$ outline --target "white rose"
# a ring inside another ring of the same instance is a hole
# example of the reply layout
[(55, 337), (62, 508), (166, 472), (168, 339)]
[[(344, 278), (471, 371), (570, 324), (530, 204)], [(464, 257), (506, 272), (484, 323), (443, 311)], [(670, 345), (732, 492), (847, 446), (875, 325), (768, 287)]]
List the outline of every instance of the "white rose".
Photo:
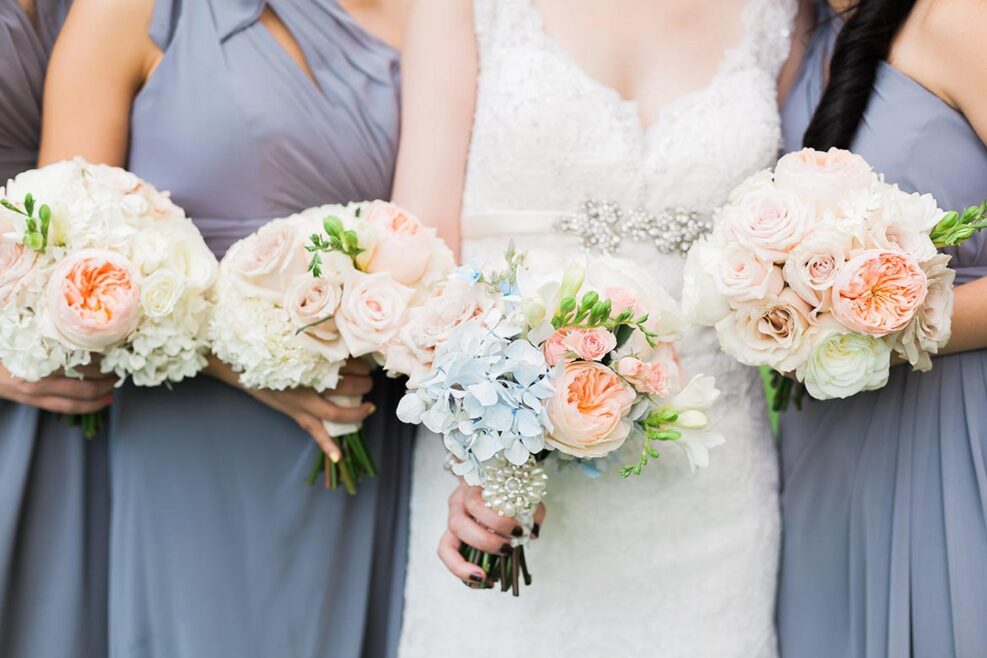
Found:
[(891, 350), (884, 340), (864, 335), (833, 330), (821, 340), (811, 352), (808, 359), (796, 372), (797, 378), (804, 383), (809, 394), (814, 398), (820, 400), (849, 397), (863, 391), (876, 390), (886, 385), (889, 375)]
[(731, 245), (723, 250), (716, 280), (717, 286), (722, 295), (735, 302), (749, 302), (780, 294), (785, 285), (781, 269), (771, 263), (759, 259), (752, 251), (736, 245)]
[(810, 207), (803, 204), (796, 195), (770, 186), (762, 186), (745, 195), (739, 202), (724, 209), (722, 216), (724, 235), (734, 240), (740, 245), (752, 251), (763, 260), (782, 264), (790, 251), (796, 247), (811, 230), (814, 222), (814, 216)]
[(845, 263), (851, 246), (848, 237), (841, 231), (834, 227), (819, 227), (789, 254), (783, 269), (785, 281), (801, 298), (818, 312), (826, 311), (831, 302), (828, 292), (832, 287), (838, 273)]
[(295, 277), (307, 271), (309, 255), (305, 248), (306, 237), (300, 230), (298, 223), (290, 220), (275, 220), (263, 226), (255, 233), (236, 245), (232, 266), (234, 280), (243, 293), (277, 302), (282, 299), (284, 292)]
[(408, 304), (413, 294), (413, 290), (396, 282), (388, 274), (360, 274), (352, 274), (345, 283), (342, 302), (336, 317), (337, 327), (350, 350), (352, 356), (361, 356), (378, 351), (397, 333), (406, 321)]
[(731, 193), (728, 200), (732, 204), (737, 203), (744, 197), (750, 193), (764, 186), (772, 186), (774, 175), (770, 169), (766, 169), (756, 173), (748, 178), (734, 189)]
[(782, 372), (794, 371), (805, 359), (811, 347), (813, 327), (810, 317), (811, 309), (803, 300), (790, 289), (786, 289), (780, 295), (755, 302), (742, 304), (730, 315), (720, 321), (716, 326), (717, 335), (723, 351), (745, 365), (756, 366), (766, 365)]
[(786, 155), (779, 160), (775, 169), (775, 182), (778, 187), (794, 194), (805, 203), (814, 205), (818, 214), (828, 210), (836, 212), (844, 198), (865, 189), (879, 181), (870, 166), (863, 158), (848, 151), (833, 148), (826, 152), (806, 148)]
[(726, 298), (721, 294), (714, 275), (718, 268), (723, 254), (723, 249), (715, 245), (707, 238), (696, 243), (690, 250), (686, 258), (683, 275), (684, 281), (682, 293), (682, 308), (689, 322), (703, 326), (714, 326), (731, 312), (730, 306)]
[(951, 318), (953, 311), (954, 298), (952, 289), (956, 272), (948, 267), (951, 256), (940, 254), (928, 261), (921, 264), (928, 277), (928, 291), (924, 304), (905, 328), (895, 336), (894, 349), (916, 369), (922, 371), (929, 371), (932, 367), (930, 354), (935, 354), (947, 344), (951, 336)]
[(160, 269), (143, 280), (141, 286), (141, 306), (145, 314), (150, 318), (157, 319), (170, 315), (184, 292), (184, 282), (178, 274), (169, 269)]
[(212, 287), (216, 279), (218, 271), (218, 263), (215, 256), (206, 245), (202, 237), (191, 224), (187, 224), (187, 229), (182, 231), (176, 231), (171, 243), (168, 262), (184, 279), (187, 287), (193, 290), (206, 291)]

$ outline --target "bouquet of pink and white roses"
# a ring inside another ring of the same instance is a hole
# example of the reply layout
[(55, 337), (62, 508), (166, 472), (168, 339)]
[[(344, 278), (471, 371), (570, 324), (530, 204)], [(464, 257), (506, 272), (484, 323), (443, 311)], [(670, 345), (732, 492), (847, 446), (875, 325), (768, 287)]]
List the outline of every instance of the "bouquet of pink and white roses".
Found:
[[(253, 234), (234, 244), (222, 261), (216, 291), (216, 311), (210, 328), (213, 350), (219, 358), (233, 367), (246, 387), (279, 390), (307, 386), (319, 392), (330, 391), (339, 383), (341, 369), (349, 358), (364, 357), (384, 366), (390, 376), (409, 374), (416, 361), (407, 352), (391, 358), (390, 349), (413, 309), (427, 298), (433, 286), (444, 280), (453, 268), (453, 254), (431, 229), (425, 228), (419, 221), (393, 204), (379, 202), (323, 206), (268, 223)], [(339, 440), (342, 457), (335, 463), (320, 455), (308, 480), (313, 483), (324, 470), (329, 488), (342, 484), (352, 495), (360, 478), (376, 476), (376, 469), (360, 432), (360, 424), (325, 423), (328, 434)], [(328, 395), (329, 400), (344, 406), (358, 406), (359, 399)]]
[[(692, 248), (687, 259), (683, 306), (692, 322), (715, 327), (722, 350), (742, 363), (793, 375), (815, 399), (843, 398), (886, 385), (893, 352), (923, 372), (931, 368), (931, 359), (950, 339), (954, 272), (947, 267), (950, 258), (936, 249), (957, 245), (987, 225), (987, 204), (959, 213), (941, 211), (932, 195), (908, 194), (882, 180), (861, 157), (844, 150), (821, 152), (807, 149), (784, 156), (774, 169), (755, 174), (733, 192), (711, 237)], [(782, 409), (796, 383), (779, 377), (775, 408)]]
[(621, 476), (639, 475), (650, 460), (659, 458), (658, 446), (668, 442), (684, 449), (693, 468), (707, 466), (709, 448), (723, 443), (723, 437), (710, 429), (707, 413), (718, 396), (711, 377), (698, 376), (686, 381), (674, 346), (685, 326), (674, 301), (631, 262), (609, 257), (567, 264), (549, 255), (508, 252), (503, 268), (462, 268), (411, 318), (412, 342), (430, 347), (431, 368), (413, 380), (397, 411), (401, 421), (422, 425), (441, 437), (450, 455), (450, 469), (469, 484), (482, 486), (486, 505), (502, 515), (517, 519), (525, 531), (508, 556), (496, 556), (465, 546), (462, 554), (518, 596), (520, 574), (530, 584), (524, 551), (537, 507), (546, 491), (549, 476), (542, 463), (547, 457), (567, 461), (617, 460), (632, 452), (631, 462), (620, 469)]
[[(206, 296), (216, 278), (217, 262), (193, 224), (165, 195), (127, 171), (75, 159), (22, 173), (0, 190), (0, 346), (0, 360), (12, 375), (33, 382), (59, 371), (76, 376), (76, 369), (98, 361), (101, 372), (132, 379), (137, 386), (155, 386), (193, 376), (205, 365), (206, 340), (205, 329), (210, 308)], [(82, 424), (86, 436), (91, 438), (99, 427), (99, 414), (72, 419)]]

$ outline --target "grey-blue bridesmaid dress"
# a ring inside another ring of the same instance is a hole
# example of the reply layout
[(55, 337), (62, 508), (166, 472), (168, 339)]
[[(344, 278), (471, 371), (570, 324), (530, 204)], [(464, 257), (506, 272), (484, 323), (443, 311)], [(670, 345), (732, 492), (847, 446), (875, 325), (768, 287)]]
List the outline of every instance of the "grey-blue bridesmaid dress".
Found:
[[(111, 437), (112, 507), (110, 654), (116, 658), (370, 658), (394, 654), (401, 614), (413, 429), (399, 423), (393, 415), (403, 384), (379, 378), (370, 396), (379, 408), (364, 427), (381, 476), (363, 483), (356, 497), (303, 482), (320, 449), (293, 421), (238, 390), (203, 375), (167, 390), (126, 388), (115, 403)], [(219, 256), (234, 242), (271, 219), (324, 203), (388, 198), (393, 177), (399, 126), (399, 55), (365, 30), (333, 0), (270, 0), (270, 5), (300, 45), (316, 79), (309, 78), (260, 21), (262, 0), (156, 0), (150, 34), (165, 56), (133, 103), (129, 166), (136, 174), (173, 193)]]
[[(109, 505), (106, 443), (101, 436), (88, 443), (77, 428), (68, 427), (64, 419), (28, 406), (0, 400), (0, 655), (4, 658), (98, 658), (106, 655), (106, 599)], [(17, 0), (0, 0), (0, 173), (1, 185), (21, 171), (35, 167), (39, 142), (42, 89), (48, 54), (69, 5), (65, 0), (37, 0), (37, 27), (29, 21)]]
[[(784, 538), (778, 609), (782, 655), (793, 658), (938, 658), (987, 656), (987, 350), (934, 358), (932, 372), (920, 373), (901, 366), (894, 368), (886, 388), (841, 401), (807, 402), (803, 411), (789, 411), (782, 418), (783, 506)], [(902, 189), (932, 193), (943, 208), (958, 210), (987, 198), (987, 148), (962, 115), (919, 84), (885, 63), (879, 69), (873, 95), (852, 148)], [(782, 109), (786, 150), (797, 150), (824, 86), (824, 70), (841, 22), (826, 8), (799, 81)], [(981, 233), (952, 254), (957, 286), (987, 275), (987, 234)]]

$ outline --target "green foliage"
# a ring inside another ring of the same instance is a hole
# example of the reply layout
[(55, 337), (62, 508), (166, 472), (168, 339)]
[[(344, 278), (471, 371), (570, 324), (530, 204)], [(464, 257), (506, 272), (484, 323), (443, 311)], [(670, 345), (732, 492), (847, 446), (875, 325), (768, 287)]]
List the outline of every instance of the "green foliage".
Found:
[[(22, 237), (22, 243), (32, 250), (43, 254), (48, 244), (48, 235), (51, 218), (51, 211), (49, 205), (43, 204), (38, 207), (35, 198), (29, 193), (24, 197), (23, 210), (6, 199), (0, 199), (0, 205), (10, 211), (25, 217), (25, 231)], [(37, 207), (38, 213), (34, 212)]]
[(366, 250), (359, 247), (359, 237), (355, 231), (345, 229), (342, 220), (335, 216), (328, 216), (323, 220), (324, 236), (314, 232), (310, 237), (310, 241), (306, 248), (313, 255), (308, 266), (308, 270), (316, 278), (321, 278), (323, 263), (321, 253), (339, 252), (352, 259), (355, 263), (358, 256)]
[(936, 247), (940, 248), (958, 246), (974, 235), (978, 231), (987, 227), (987, 200), (982, 205), (968, 207), (961, 215), (955, 211), (947, 212), (932, 231), (930, 236)]

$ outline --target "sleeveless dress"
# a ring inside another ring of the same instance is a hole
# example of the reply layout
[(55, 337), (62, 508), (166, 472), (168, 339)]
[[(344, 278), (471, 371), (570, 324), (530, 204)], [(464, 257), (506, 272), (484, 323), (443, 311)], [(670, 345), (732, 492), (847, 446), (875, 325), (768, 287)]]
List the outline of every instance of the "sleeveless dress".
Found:
[[(469, 590), (449, 574), (434, 554), (447, 519), (447, 499), (456, 481), (440, 474), (445, 455), (441, 440), (424, 432), (417, 442), (412, 503), (412, 530), (401, 653), (405, 658), (455, 656), (629, 656), (756, 658), (778, 655), (773, 621), (779, 537), (777, 461), (757, 373), (718, 353), (714, 333), (694, 330), (680, 349), (687, 371), (715, 375), (722, 393), (715, 418), (728, 442), (712, 451), (710, 468), (691, 474), (684, 454), (670, 445), (642, 477), (622, 481), (613, 470), (594, 480), (575, 469), (550, 470), (547, 519), (527, 558), (535, 581), (516, 599), (505, 593)], [(586, 75), (563, 48), (547, 36), (532, 0), (475, 0), (475, 25), (479, 48), (477, 104), (463, 206), (464, 261), (500, 257), (513, 239), (519, 249), (539, 248), (578, 255), (581, 239), (553, 229), (556, 218), (576, 210), (585, 197), (653, 211), (682, 205), (709, 214), (741, 180), (774, 161), (781, 141), (775, 79), (787, 54), (794, 3), (787, 0), (751, 0), (743, 16), (745, 33), (739, 45), (729, 49), (709, 86), (669, 104), (650, 128), (642, 129), (636, 105)], [(683, 255), (660, 253), (653, 245), (625, 240), (618, 255), (633, 259), (674, 295), (682, 289)]]
[[(381, 477), (363, 484), (356, 497), (303, 482), (319, 447), (291, 420), (239, 390), (202, 375), (169, 390), (125, 388), (115, 404), (112, 435), (111, 655), (117, 658), (292, 658), (390, 656), (396, 644), (402, 599), (413, 432), (393, 415), (404, 385), (380, 378), (370, 396), (380, 409), (364, 425)], [(363, 30), (334, 0), (270, 0), (270, 5), (299, 43), (316, 78), (313, 83), (260, 21), (263, 0), (156, 0), (150, 33), (165, 57), (132, 104), (130, 167), (136, 174), (169, 191), (195, 222), (219, 257), (235, 241), (272, 219), (325, 203), (388, 198), (395, 163), (399, 118), (399, 53)]]
[[(934, 358), (931, 372), (912, 372), (906, 365), (893, 368), (887, 387), (844, 400), (809, 401), (801, 412), (791, 411), (782, 417), (784, 542), (779, 601), (781, 652), (801, 658), (853, 658), (983, 656), (987, 645), (987, 350)], [(862, 125), (851, 148), (904, 190), (932, 193), (944, 209), (961, 209), (987, 198), (987, 148), (964, 118), (925, 88), (887, 64), (881, 65)], [(797, 150), (823, 90), (826, 63), (841, 24), (826, 7), (799, 81), (785, 104), (783, 115), (786, 150)], [(987, 275), (987, 235), (980, 233), (952, 254), (957, 286)]]
[[(102, 436), (87, 442), (77, 428), (69, 427), (63, 418), (28, 406), (0, 400), (0, 656), (7, 658), (98, 658), (106, 655), (106, 599), (109, 505), (106, 443)], [(69, 1), (37, 0), (38, 30), (28, 19), (17, 0), (0, 0), (0, 186), (20, 172), (36, 167), (41, 124), (41, 98), (48, 55), (68, 9)]]

